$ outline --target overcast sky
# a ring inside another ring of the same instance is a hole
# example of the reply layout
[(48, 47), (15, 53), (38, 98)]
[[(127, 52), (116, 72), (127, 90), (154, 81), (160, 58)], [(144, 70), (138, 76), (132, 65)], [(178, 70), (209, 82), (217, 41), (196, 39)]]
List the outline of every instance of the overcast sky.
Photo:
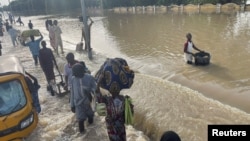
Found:
[(8, 5), (8, 3), (9, 5), (8, 0), (0, 0), (1, 6), (6, 5)]

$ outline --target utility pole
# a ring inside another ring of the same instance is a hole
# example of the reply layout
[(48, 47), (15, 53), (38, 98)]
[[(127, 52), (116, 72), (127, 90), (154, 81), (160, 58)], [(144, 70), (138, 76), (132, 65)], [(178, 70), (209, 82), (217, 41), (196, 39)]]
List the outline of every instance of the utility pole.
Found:
[(87, 44), (88, 56), (89, 59), (92, 59), (92, 53), (91, 49), (92, 50), (90, 46), (90, 36), (88, 30), (89, 30), (88, 27), (89, 29), (88, 24), (88, 20), (86, 14), (87, 10), (86, 12), (85, 2), (86, 1), (82, 0), (81, 1), (82, 14), (83, 20), (84, 29), (85, 33), (84, 31), (86, 39), (85, 40), (85, 44)]

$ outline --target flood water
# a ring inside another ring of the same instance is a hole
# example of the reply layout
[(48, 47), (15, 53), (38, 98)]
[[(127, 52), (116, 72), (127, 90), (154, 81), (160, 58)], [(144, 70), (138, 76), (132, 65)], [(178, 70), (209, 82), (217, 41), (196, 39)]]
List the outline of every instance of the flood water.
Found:
[[(135, 107), (135, 127), (139, 130), (141, 130), (154, 141), (158, 140), (163, 132), (167, 130), (173, 130), (177, 132), (183, 141), (202, 141), (207, 140), (207, 124), (250, 124), (250, 95), (250, 78), (248, 65), (250, 64), (250, 12), (216, 13), (174, 13), (170, 12), (164, 13), (116, 13), (108, 12), (100, 15), (96, 14), (91, 15), (94, 23), (91, 30), (91, 45), (93, 49), (93, 60), (88, 60), (86, 53), (81, 54), (74, 52), (76, 44), (80, 41), (82, 23), (75, 18), (65, 16), (51, 17), (52, 20), (57, 19), (62, 30), (65, 49), (75, 53), (78, 60), (84, 60), (92, 72), (94, 74), (107, 57), (122, 57), (126, 59), (131, 67), (136, 72), (135, 81), (131, 89), (121, 92), (130, 95), (133, 99)], [(202, 66), (188, 65), (184, 62), (183, 55), (183, 46), (186, 41), (185, 35), (189, 32), (193, 34), (193, 43), (200, 49), (210, 53), (211, 57), (211, 63), (207, 66)], [(32, 20), (34, 27), (40, 29), (45, 36), (49, 35), (45, 29), (44, 22), (47, 16), (34, 16), (32, 17), (24, 17), (23, 20), (28, 24), (28, 20)], [(71, 116), (63, 118), (73, 118)], [(48, 123), (43, 121), (42, 124)]]

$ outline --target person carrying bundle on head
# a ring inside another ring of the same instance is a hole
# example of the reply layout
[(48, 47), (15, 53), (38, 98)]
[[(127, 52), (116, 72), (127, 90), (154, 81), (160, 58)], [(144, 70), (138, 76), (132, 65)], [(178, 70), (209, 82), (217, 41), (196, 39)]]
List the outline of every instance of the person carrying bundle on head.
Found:
[[(95, 76), (97, 83), (97, 88), (96, 95), (98, 103), (103, 103), (107, 109), (104, 109), (106, 115), (105, 119), (109, 137), (110, 141), (126, 141), (126, 129), (125, 124), (133, 125), (133, 106), (131, 98), (127, 95), (125, 96), (120, 93), (122, 89), (126, 89), (131, 87), (133, 83), (134, 76), (134, 72), (130, 69), (125, 59), (119, 58), (114, 58), (110, 59), (107, 59), (104, 63), (100, 68)], [(108, 91), (107, 95), (102, 94), (101, 88)], [(104, 110), (99, 110), (102, 111)]]

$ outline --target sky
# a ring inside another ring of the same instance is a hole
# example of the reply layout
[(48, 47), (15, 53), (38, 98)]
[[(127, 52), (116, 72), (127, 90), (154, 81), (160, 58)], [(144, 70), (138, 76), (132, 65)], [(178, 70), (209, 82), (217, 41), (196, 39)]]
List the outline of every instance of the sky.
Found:
[(9, 4), (8, 0), (0, 0), (1, 6), (8, 5)]

